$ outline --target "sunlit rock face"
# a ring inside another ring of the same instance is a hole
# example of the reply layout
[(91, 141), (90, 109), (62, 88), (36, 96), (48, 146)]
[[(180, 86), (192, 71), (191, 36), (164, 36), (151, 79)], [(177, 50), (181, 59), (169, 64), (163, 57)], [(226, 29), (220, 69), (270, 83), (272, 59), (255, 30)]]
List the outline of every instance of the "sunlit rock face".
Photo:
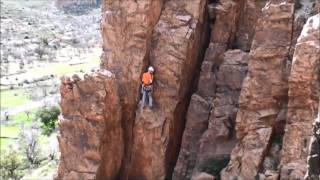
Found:
[(62, 113), (59, 119), (59, 128), (61, 133), (58, 137), (61, 154), (57, 179), (95, 179), (98, 169), (102, 172), (98, 174), (108, 179), (114, 179), (120, 168), (122, 158), (124, 154), (123, 131), (121, 127), (121, 113), (120, 104), (116, 81), (113, 74), (104, 70), (100, 70), (91, 74), (73, 75), (72, 77), (66, 76), (62, 78), (62, 84), (60, 89), (61, 95), (61, 104)]
[(308, 162), (307, 168), (307, 172), (305, 178), (305, 179), (310, 180), (316, 179), (320, 177), (320, 114), (318, 111), (318, 117), (315, 121), (313, 125), (313, 136), (310, 141), (309, 152), (308, 159), (307, 164)]
[(309, 18), (305, 25), (297, 42), (293, 58), (291, 71), (289, 79), (289, 98), (287, 118), (281, 161), (282, 168), (281, 177), (289, 179), (293, 179), (301, 177), (306, 173), (307, 167), (307, 163), (308, 149), (313, 132), (312, 131), (312, 124), (318, 113), (318, 109), (320, 93), (320, 41), (319, 43), (320, 35), (320, 14)]
[(269, 1), (262, 10), (262, 14), (256, 25), (255, 33), (249, 55), (249, 61), (248, 74), (244, 81), (239, 101), (239, 109), (236, 120), (236, 133), (239, 141), (236, 146), (232, 151), (230, 163), (224, 170), (222, 174), (222, 179), (232, 179), (236, 178), (245, 179), (254, 179), (259, 173), (265, 156), (268, 152), (272, 137), (275, 132), (275, 128), (277, 125), (277, 118), (281, 111), (282, 107), (286, 102), (287, 91), (286, 72), (286, 61), (290, 49), (294, 8), (294, 4), (289, 1)]
[[(61, 151), (58, 179), (178, 179), (261, 179), (302, 178), (307, 172), (315, 174), (312, 148), (308, 153), (312, 124), (318, 111), (319, 93), (319, 47), (316, 15), (306, 22), (295, 19), (297, 8), (292, 0), (266, 0), (262, 1), (248, 0), (124, 0), (103, 0), (102, 5), (101, 33), (103, 38), (103, 51), (100, 70), (81, 76), (62, 77), (61, 94), (61, 103), (62, 113), (59, 124), (60, 130), (59, 140)], [(141, 109), (140, 102), (141, 75), (150, 64), (155, 68), (153, 97), (155, 101), (152, 109)], [(301, 24), (305, 24), (305, 28), (301, 33)], [(314, 137), (311, 144), (316, 142)]]

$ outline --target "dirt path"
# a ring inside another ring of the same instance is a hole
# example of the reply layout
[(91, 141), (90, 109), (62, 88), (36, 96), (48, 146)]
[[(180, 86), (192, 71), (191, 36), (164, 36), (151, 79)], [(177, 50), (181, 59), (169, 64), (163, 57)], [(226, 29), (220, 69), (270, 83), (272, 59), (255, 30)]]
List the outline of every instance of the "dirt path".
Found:
[(7, 111), (8, 115), (13, 115), (22, 112), (30, 110), (41, 107), (46, 106), (54, 106), (58, 105), (58, 104), (60, 97), (59, 95), (53, 95), (55, 96), (50, 96), (43, 99), (39, 101), (36, 101), (32, 102), (19, 106), (5, 110), (1, 110), (1, 119), (3, 119), (6, 111)]

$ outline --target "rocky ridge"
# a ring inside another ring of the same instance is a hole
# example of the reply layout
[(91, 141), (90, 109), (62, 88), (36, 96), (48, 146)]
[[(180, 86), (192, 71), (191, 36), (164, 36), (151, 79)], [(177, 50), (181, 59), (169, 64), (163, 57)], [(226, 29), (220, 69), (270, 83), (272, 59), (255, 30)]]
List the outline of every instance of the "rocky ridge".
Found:
[(308, 167), (307, 173), (305, 177), (305, 179), (310, 180), (315, 179), (320, 176), (320, 153), (320, 119), (319, 112), (318, 116), (313, 125), (313, 136), (311, 139), (309, 149), (308, 164), (307, 169)]
[[(112, 77), (104, 75), (105, 70), (81, 77), (63, 78), (61, 106), (63, 110), (60, 125), (61, 134), (59, 138), (62, 155), (58, 179), (82, 178), (111, 179), (257, 179), (301, 179), (307, 172), (307, 149), (312, 135), (311, 130), (312, 122), (318, 113), (319, 93), (319, 25), (319, 15), (311, 17), (306, 23), (298, 19), (296, 2), (285, 0), (254, 1), (250, 0), (235, 1), (229, 0), (214, 1), (198, 0), (139, 0), (117, 1), (105, 0), (103, 3), (102, 34), (104, 42), (101, 69), (106, 69), (112, 72)], [(140, 77), (148, 65), (154, 66), (156, 70), (153, 96), (155, 100), (155, 106), (152, 110), (139, 108), (139, 95)], [(85, 134), (94, 134), (91, 141)], [(311, 11), (302, 15), (308, 17), (312, 15)], [(315, 173), (309, 165), (309, 173)], [(301, 24), (306, 24), (301, 32)], [(312, 7), (317, 8), (316, 1)]]

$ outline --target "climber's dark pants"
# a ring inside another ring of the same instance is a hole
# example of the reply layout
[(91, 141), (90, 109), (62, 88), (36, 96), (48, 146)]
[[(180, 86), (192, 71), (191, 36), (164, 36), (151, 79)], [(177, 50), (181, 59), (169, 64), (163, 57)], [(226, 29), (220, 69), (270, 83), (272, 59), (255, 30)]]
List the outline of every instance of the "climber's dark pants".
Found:
[(144, 84), (142, 87), (142, 95), (143, 93), (142, 98), (142, 108), (144, 107), (146, 102), (146, 98), (148, 98), (149, 107), (152, 107), (153, 103), (152, 94), (152, 88), (151, 84), (150, 86), (147, 87), (149, 88), (144, 87)]

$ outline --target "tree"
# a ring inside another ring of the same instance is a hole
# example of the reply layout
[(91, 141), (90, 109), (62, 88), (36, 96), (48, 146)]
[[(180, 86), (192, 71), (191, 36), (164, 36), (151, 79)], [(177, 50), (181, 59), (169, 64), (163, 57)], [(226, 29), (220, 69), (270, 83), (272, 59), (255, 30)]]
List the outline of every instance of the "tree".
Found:
[(27, 118), (27, 120), (29, 120), (31, 112), (27, 110), (23, 112), (26, 114)]
[(41, 128), (43, 129), (43, 134), (48, 135), (49, 135), (54, 131), (58, 117), (60, 113), (60, 109), (58, 107), (54, 106), (55, 107), (47, 107), (39, 110), (36, 114), (36, 119), (41, 119), (39, 120), (43, 123), (42, 124)]
[(18, 154), (15, 150), (9, 152), (3, 151), (1, 152), (0, 167), (0, 175), (1, 179), (14, 179), (16, 180), (21, 178), (22, 176), (21, 170), (20, 169), (22, 165), (22, 161)]
[(33, 127), (25, 129), (25, 128), (21, 130), (21, 132), (19, 136), (20, 148), (27, 159), (31, 166), (35, 166), (39, 165), (41, 156), (41, 151), (39, 141), (39, 133), (37, 133), (37, 128), (36, 130), (34, 126)]

